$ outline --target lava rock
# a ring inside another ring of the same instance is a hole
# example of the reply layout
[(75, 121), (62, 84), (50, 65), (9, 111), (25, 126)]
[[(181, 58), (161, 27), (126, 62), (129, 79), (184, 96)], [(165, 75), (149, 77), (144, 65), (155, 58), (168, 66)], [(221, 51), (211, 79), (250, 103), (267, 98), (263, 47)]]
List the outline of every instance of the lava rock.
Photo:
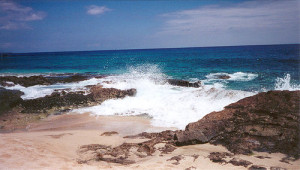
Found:
[(299, 107), (300, 99), (300, 91), (270, 91), (257, 94), (257, 95), (245, 98), (235, 103), (226, 106), (224, 110), (219, 112), (213, 112), (198, 121), (187, 125), (184, 131), (176, 131), (174, 138), (177, 145), (185, 145), (209, 142), (213, 144), (220, 144), (226, 147), (230, 151), (236, 153), (248, 154), (254, 151), (279, 152), (299, 158), (300, 149), (299, 142), (300, 111)]
[(201, 86), (201, 82), (200, 81), (193, 83), (192, 83), (188, 81), (182, 80), (172, 79), (168, 79), (167, 82), (171, 85), (179, 86), (188, 87), (193, 87), (197, 88)]
[(18, 90), (9, 90), (0, 87), (0, 114), (1, 114), (10, 110), (19, 104), (23, 101), (20, 96), (24, 94), (24, 93)]

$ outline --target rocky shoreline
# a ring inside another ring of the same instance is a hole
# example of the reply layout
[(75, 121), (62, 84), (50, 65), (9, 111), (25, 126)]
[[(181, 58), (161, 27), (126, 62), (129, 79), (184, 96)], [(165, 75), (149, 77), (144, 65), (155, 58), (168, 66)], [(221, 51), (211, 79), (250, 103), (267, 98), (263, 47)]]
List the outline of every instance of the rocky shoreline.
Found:
[[(116, 147), (112, 147), (98, 144), (94, 144), (81, 146), (78, 152), (80, 154), (84, 154), (91, 151), (94, 153), (88, 160), (84, 159), (79, 159), (78, 164), (87, 163), (91, 160), (122, 164), (123, 165), (132, 164), (136, 162), (130, 158), (133, 156), (143, 158), (151, 155), (157, 151), (156, 145), (163, 143), (165, 145), (158, 150), (162, 155), (167, 154), (183, 146), (208, 143), (215, 145), (221, 145), (227, 148), (231, 153), (224, 153), (220, 152), (212, 153), (209, 157), (213, 162), (222, 163), (230, 163), (234, 165), (248, 167), (254, 169), (258, 169), (256, 165), (250, 166), (252, 163), (234, 158), (234, 154), (244, 154), (248, 155), (254, 152), (263, 152), (274, 153), (278, 152), (286, 154), (286, 158), (282, 160), (287, 162), (299, 159), (300, 155), (300, 143), (299, 139), (300, 129), (300, 91), (269, 91), (245, 98), (235, 103), (226, 106), (224, 110), (208, 114), (203, 118), (196, 122), (188, 124), (184, 130), (170, 131), (170, 130), (157, 133), (143, 133), (133, 136), (123, 137), (132, 139), (139, 138), (147, 139), (147, 141), (139, 143), (125, 143)], [(45, 117), (51, 114), (60, 114), (76, 108), (99, 105), (106, 100), (114, 98), (123, 98), (127, 96), (134, 96), (136, 93), (136, 89), (122, 90), (111, 88), (104, 88), (99, 84), (97, 85), (87, 86), (89, 92), (83, 91), (70, 92), (65, 89), (40, 98), (24, 100), (20, 97), (24, 94), (17, 90), (9, 90), (0, 87), (0, 123), (1, 131), (7, 131), (19, 128), (25, 128), (27, 124)], [(19, 84), (25, 87), (36, 85), (48, 85), (58, 83), (76, 82), (89, 79), (91, 76), (81, 75), (71, 75), (60, 77), (46, 77), (42, 76), (20, 77), (10, 76), (0, 77), (0, 85), (5, 87), (14, 84)], [(168, 83), (173, 85), (197, 88), (201, 86), (200, 82), (192, 83), (181, 80), (168, 80)], [(15, 120), (24, 120), (22, 126), (12, 126)], [(172, 160), (180, 161), (180, 157), (174, 157)], [(225, 158), (232, 158), (227, 162)], [(137, 149), (133, 154), (132, 149)]]

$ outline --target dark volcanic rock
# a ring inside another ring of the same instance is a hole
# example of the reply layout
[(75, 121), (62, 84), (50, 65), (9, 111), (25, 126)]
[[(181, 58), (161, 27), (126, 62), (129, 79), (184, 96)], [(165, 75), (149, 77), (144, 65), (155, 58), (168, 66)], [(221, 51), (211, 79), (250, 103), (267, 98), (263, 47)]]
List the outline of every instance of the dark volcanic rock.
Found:
[(45, 77), (52, 83), (50, 84), (61, 83), (66, 83), (77, 82), (81, 81), (88, 80), (90, 77), (86, 75), (76, 74), (75, 75), (59, 76), (49, 77)]
[(220, 79), (229, 79), (231, 77), (227, 75), (218, 75), (217, 78)]
[(261, 166), (253, 165), (249, 168), (247, 169), (250, 170), (267, 170), (267, 168)]
[(177, 145), (184, 145), (209, 142), (215, 144), (219, 144), (223, 145), (233, 152), (247, 154), (253, 151), (281, 152), (298, 158), (300, 151), (299, 137), (300, 129), (299, 131), (300, 114), (299, 116), (300, 91), (270, 91), (257, 94), (257, 95), (243, 99), (226, 107), (223, 111), (210, 113), (197, 122), (188, 124), (184, 131), (177, 131), (174, 137)]
[(208, 157), (212, 162), (225, 163), (226, 163), (226, 162), (225, 158), (228, 157), (232, 157), (233, 155), (229, 153), (225, 152), (212, 152)]
[(4, 113), (4, 112), (8, 111), (22, 102), (22, 100), (20, 96), (24, 94), (24, 93), (18, 90), (8, 90), (0, 87), (0, 114)]
[(55, 92), (50, 95), (36, 99), (24, 100), (21, 104), (24, 109), (22, 112), (27, 113), (33, 113), (48, 112), (50, 109), (51, 111), (58, 110), (63, 110), (82, 107), (91, 106), (98, 104), (104, 101), (105, 100), (115, 98), (122, 98), (126, 96), (131, 96), (135, 94), (136, 92), (136, 89), (122, 90), (110, 88), (102, 88), (102, 86), (95, 86), (91, 87), (91, 93), (87, 95), (85, 95), (83, 91), (75, 92), (71, 92), (67, 93), (63, 91), (61, 92)]
[(188, 81), (182, 80), (172, 79), (168, 79), (167, 82), (172, 85), (178, 86), (189, 87), (193, 87), (197, 88), (201, 86), (201, 82), (200, 81), (193, 83), (192, 83)]
[(102, 101), (113, 98), (122, 98), (126, 96), (134, 96), (136, 93), (136, 89), (122, 90), (111, 88), (102, 88), (102, 86), (100, 85), (96, 86), (91, 87), (90, 92), (91, 90), (91, 94), (90, 94), (95, 101)]
[(13, 82), (15, 84), (19, 84), (25, 87), (27, 87), (37, 85), (47, 85), (51, 84), (50, 80), (40, 75), (40, 76), (21, 77), (12, 76), (8, 76), (0, 77), (0, 84), (3, 84), (8, 81), (11, 82)]
[[(57, 83), (66, 83), (77, 82), (87, 80), (91, 77), (87, 75), (76, 74), (74, 75), (56, 76), (52, 76), (54, 77), (49, 76), (45, 77), (41, 75), (37, 76), (24, 77), (10, 76), (0, 76), (0, 85), (5, 86), (12, 86), (9, 84), (5, 82), (13, 82), (14, 84), (18, 84), (23, 86), (26, 87), (37, 85), (49, 85)], [(99, 77), (100, 76), (96, 77), (99, 78)]]
[(235, 158), (234, 158), (228, 162), (236, 166), (242, 166), (246, 167), (252, 164), (251, 162), (241, 159)]
[(50, 95), (43, 97), (35, 99), (25, 100), (22, 103), (22, 107), (25, 109), (21, 112), (28, 113), (46, 112), (51, 109), (57, 108), (57, 110), (62, 109), (66, 109), (63, 107), (80, 106), (87, 106), (88, 102), (92, 102), (94, 100), (90, 97), (92, 96), (82, 94), (82, 92), (72, 92), (65, 94), (57, 92), (55, 92)]

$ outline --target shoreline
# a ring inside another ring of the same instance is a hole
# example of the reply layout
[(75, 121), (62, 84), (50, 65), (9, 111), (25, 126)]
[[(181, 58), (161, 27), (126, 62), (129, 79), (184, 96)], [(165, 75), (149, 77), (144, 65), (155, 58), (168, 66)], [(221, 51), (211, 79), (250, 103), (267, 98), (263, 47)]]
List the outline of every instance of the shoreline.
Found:
[[(92, 117), (87, 114), (81, 114), (79, 115), (61, 115), (50, 117), (33, 124), (26, 131), (22, 131), (10, 133), (0, 133), (1, 138), (0, 145), (6, 147), (0, 147), (0, 168), (25, 169), (51, 169), (55, 168), (64, 169), (120, 169), (142, 169), (146, 168), (165, 169), (238, 169), (246, 169), (242, 166), (237, 166), (227, 163), (214, 163), (208, 158), (210, 153), (215, 152), (221, 152), (231, 153), (224, 147), (219, 145), (205, 144), (192, 145), (179, 147), (172, 152), (164, 154), (157, 150), (150, 156), (135, 158), (135, 163), (126, 165), (115, 163), (110, 163), (103, 161), (89, 161), (83, 164), (78, 163), (78, 159), (90, 159), (90, 152), (80, 154), (80, 147), (84, 145), (97, 144), (105, 145), (115, 147), (125, 143), (137, 143), (146, 141), (149, 139), (139, 138), (124, 138), (124, 136), (137, 134), (146, 131), (160, 131), (164, 129), (151, 126), (149, 122), (146, 118), (138, 117), (121, 117), (103, 116), (98, 118)], [(295, 169), (300, 168), (300, 160), (294, 162), (286, 163), (278, 161), (286, 155), (277, 153), (254, 152), (252, 155), (233, 155), (234, 158), (250, 161), (254, 164), (266, 167), (280, 167), (290, 169)], [(165, 144), (164, 143), (154, 145), (158, 148)], [(120, 122), (115, 127), (115, 122)], [(104, 133), (106, 132), (118, 132), (116, 133)], [(109, 124), (114, 126), (105, 126)]]

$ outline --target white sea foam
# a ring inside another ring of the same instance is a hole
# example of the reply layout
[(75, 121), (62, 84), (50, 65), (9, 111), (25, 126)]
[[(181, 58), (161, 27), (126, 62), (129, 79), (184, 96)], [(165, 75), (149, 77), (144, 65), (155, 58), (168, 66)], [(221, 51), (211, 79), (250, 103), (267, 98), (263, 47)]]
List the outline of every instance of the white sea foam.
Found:
[(207, 75), (206, 78), (210, 79), (211, 80), (216, 80), (221, 79), (218, 77), (223, 76), (229, 76), (229, 79), (226, 80), (237, 81), (250, 81), (256, 78), (257, 76), (258, 78), (258, 75), (253, 73), (252, 73), (237, 72), (232, 74), (226, 73), (212, 73)]
[(32, 99), (46, 96), (51, 94), (56, 90), (68, 89), (71, 91), (87, 90), (85, 86), (90, 85), (95, 85), (101, 82), (100, 81), (100, 80), (96, 78), (93, 78), (91, 79), (79, 82), (69, 83), (62, 84), (62, 83), (55, 84), (51, 85), (37, 85), (28, 87), (24, 87), (20, 85), (16, 85), (11, 87), (5, 87), (6, 89), (17, 90), (24, 92), (24, 95), (21, 96), (22, 99)]
[(275, 90), (287, 90), (291, 91), (300, 90), (300, 85), (292, 84), (291, 82), (291, 78), (290, 74), (287, 74), (283, 77), (285, 78), (279, 78), (279, 76), (276, 80), (275, 86)]
[(129, 69), (129, 73), (121, 75), (108, 77), (101, 79), (103, 86), (109, 88), (116, 88), (124, 90), (125, 89), (133, 88), (137, 89), (137, 94), (133, 97), (126, 97), (123, 99), (114, 99), (105, 101), (101, 105), (92, 107), (77, 109), (73, 111), (79, 113), (90, 112), (95, 115), (120, 115), (124, 116), (131, 115), (137, 115), (146, 114), (152, 118), (152, 124), (156, 126), (175, 127), (182, 129), (189, 123), (198, 120), (207, 114), (213, 111), (220, 111), (227, 105), (245, 97), (256, 94), (251, 92), (238, 91), (234, 90), (225, 90), (222, 84), (205, 85), (200, 88), (196, 88), (180, 87), (169, 85), (166, 81), (167, 76), (161, 73), (158, 67), (154, 65), (148, 65)]

